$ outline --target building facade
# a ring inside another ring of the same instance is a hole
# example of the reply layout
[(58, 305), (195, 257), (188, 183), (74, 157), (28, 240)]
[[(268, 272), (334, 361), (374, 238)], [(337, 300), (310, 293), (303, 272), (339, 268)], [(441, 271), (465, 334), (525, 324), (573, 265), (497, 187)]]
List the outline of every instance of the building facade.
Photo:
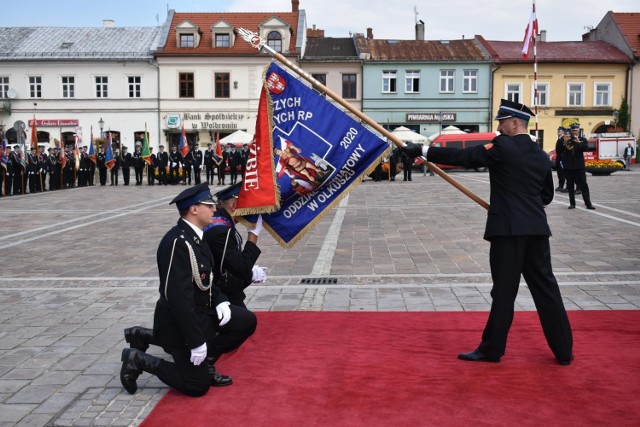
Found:
[[(584, 134), (605, 132), (614, 127), (614, 110), (618, 108), (627, 91), (627, 78), (630, 60), (626, 55), (612, 45), (600, 41), (590, 42), (547, 42), (541, 41), (537, 43), (538, 133), (539, 142), (544, 150), (549, 151), (555, 148), (558, 127), (579, 123)], [(533, 58), (525, 59), (521, 56), (522, 42), (500, 41), (487, 41), (477, 36), (492, 56), (495, 64), (492, 74), (493, 88), (493, 101), (492, 110), (496, 112), (502, 98), (534, 106), (534, 77)], [(536, 121), (531, 119), (529, 126), (531, 134), (535, 134)], [(498, 129), (495, 122), (493, 130)]]
[(190, 144), (202, 147), (237, 130), (242, 130), (254, 133), (264, 69), (272, 59), (269, 55), (258, 51), (237, 34), (240, 27), (257, 34), (272, 48), (295, 63), (304, 48), (306, 25), (304, 11), (298, 9), (299, 0), (292, 0), (292, 12), (246, 13), (181, 13), (170, 11), (168, 19), (170, 26), (165, 45), (155, 53), (159, 68), (159, 98), (161, 139), (165, 144), (176, 144), (183, 126)]
[(640, 93), (640, 13), (618, 13), (609, 11), (597, 26), (588, 33), (583, 36), (583, 40), (602, 40), (616, 47), (628, 56), (633, 61), (630, 70), (627, 83), (627, 98), (629, 106), (630, 118), (629, 130), (637, 136), (640, 136), (640, 96), (633, 96), (634, 92), (636, 94)]
[(366, 35), (355, 34), (356, 45), (360, 56), (363, 60), (363, 91), (362, 100), (363, 112), (382, 125), (392, 129), (399, 126), (404, 126), (416, 132), (427, 136), (439, 133), (443, 128), (452, 125), (470, 132), (484, 132), (490, 130), (491, 70), (491, 60), (475, 39), (442, 41), (410, 40), (375, 40), (371, 30)]
[(112, 131), (114, 143), (132, 146), (142, 137), (146, 124), (152, 141), (158, 137), (158, 69), (153, 58), (153, 51), (159, 43), (160, 28), (149, 27), (133, 28), (116, 28), (111, 21), (105, 21), (104, 28), (0, 27), (0, 98), (4, 98), (0, 121), (10, 144), (15, 143), (18, 135), (14, 129), (15, 122), (24, 122), (28, 136), (35, 117), (39, 143), (46, 146), (53, 145), (55, 138), (67, 144), (72, 143), (78, 134), (82, 145), (89, 145), (91, 134), (96, 138), (100, 137), (100, 123), (104, 133)]

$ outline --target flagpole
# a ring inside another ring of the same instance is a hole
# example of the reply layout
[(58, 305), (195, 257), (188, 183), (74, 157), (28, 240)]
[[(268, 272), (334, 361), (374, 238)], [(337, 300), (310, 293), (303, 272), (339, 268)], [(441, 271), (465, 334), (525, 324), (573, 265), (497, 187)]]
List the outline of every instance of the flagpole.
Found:
[[(539, 135), (538, 108), (539, 101), (539, 97), (537, 83), (537, 37), (539, 33), (537, 24), (534, 26), (535, 32), (533, 36), (533, 44), (534, 66), (534, 102), (535, 124), (535, 133), (536, 143), (540, 144)], [(532, 0), (532, 9), (534, 17), (534, 22), (537, 22), (536, 10), (535, 5), (535, 0)]]
[[(404, 147), (405, 143), (383, 127), (347, 102), (339, 96), (281, 54), (275, 51), (270, 47), (256, 34), (241, 27), (238, 32), (242, 38), (260, 51), (264, 50), (284, 64), (313, 85), (314, 89), (322, 91), (336, 102), (390, 140), (394, 142), (398, 147)], [(423, 156), (418, 157), (433, 171), (441, 177), (477, 203), (486, 209), (489, 209), (489, 204), (463, 185), (457, 181), (434, 164), (430, 162)]]

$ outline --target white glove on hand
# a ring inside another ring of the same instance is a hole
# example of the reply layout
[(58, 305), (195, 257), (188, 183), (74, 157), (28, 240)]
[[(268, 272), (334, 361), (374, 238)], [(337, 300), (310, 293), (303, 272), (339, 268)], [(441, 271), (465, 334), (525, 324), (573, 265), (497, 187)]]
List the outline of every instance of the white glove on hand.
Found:
[(255, 265), (252, 269), (253, 276), (252, 277), (252, 282), (257, 283), (261, 282), (265, 282), (267, 280), (267, 276), (266, 272), (267, 268), (263, 267), (258, 266), (260, 265)]
[(255, 234), (253, 235), (259, 236), (260, 233), (263, 229), (262, 220), (262, 216), (260, 215), (259, 214), (255, 224), (255, 228), (251, 230), (249, 230), (249, 232)]
[(190, 361), (196, 366), (200, 365), (203, 362), (207, 355), (207, 348), (206, 341), (205, 343), (198, 347), (194, 349), (191, 349), (191, 354)]
[(229, 309), (230, 303), (227, 301), (221, 303), (216, 306), (216, 311), (218, 318), (220, 321), (219, 326), (223, 326), (228, 323), (231, 318), (231, 312), (230, 307)]
[(176, 162), (172, 162), (171, 165), (171, 166), (175, 168), (177, 165), (177, 163)]

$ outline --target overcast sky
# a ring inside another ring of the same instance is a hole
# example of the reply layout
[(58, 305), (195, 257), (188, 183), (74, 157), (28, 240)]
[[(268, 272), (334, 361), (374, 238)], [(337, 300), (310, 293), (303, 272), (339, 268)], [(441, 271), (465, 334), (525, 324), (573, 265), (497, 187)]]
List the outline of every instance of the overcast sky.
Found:
[[(532, 9), (532, 0), (433, 0), (429, 1), (405, 0), (300, 0), (300, 8), (306, 11), (308, 27), (316, 26), (325, 30), (326, 37), (347, 37), (353, 32), (365, 33), (368, 26), (373, 29), (374, 37), (380, 39), (411, 39), (415, 37), (414, 27), (416, 20), (415, 8), (418, 13), (417, 18), (426, 23), (426, 38), (432, 40), (468, 38), (478, 34), (489, 40), (521, 40)], [(165, 21), (168, 8), (180, 12), (249, 12), (253, 11), (274, 12), (291, 12), (291, 0), (101, 0), (3, 0), (0, 26), (102, 26), (102, 19), (114, 19), (117, 26), (152, 26)], [(640, 0), (536, 0), (536, 10), (541, 30), (547, 30), (547, 41), (579, 40), (588, 27), (595, 27), (609, 10), (617, 12), (640, 12)]]

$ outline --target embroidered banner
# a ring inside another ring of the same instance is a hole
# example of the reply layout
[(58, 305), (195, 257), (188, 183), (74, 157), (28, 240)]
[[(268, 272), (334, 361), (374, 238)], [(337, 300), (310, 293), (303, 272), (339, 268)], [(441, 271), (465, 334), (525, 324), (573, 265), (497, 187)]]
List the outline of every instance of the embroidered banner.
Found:
[[(271, 128), (272, 155), (277, 184), (280, 194), (280, 209), (276, 212), (263, 215), (263, 225), (283, 247), (290, 248), (323, 217), (335, 205), (370, 173), (388, 151), (387, 143), (315, 91), (297, 79), (274, 62), (266, 70), (263, 90), (266, 95), (267, 115), (259, 115), (255, 133), (265, 128), (265, 119)], [(243, 222), (254, 223), (255, 217), (246, 217)], [(238, 200), (246, 189), (242, 186)], [(267, 151), (257, 151), (258, 156)]]

